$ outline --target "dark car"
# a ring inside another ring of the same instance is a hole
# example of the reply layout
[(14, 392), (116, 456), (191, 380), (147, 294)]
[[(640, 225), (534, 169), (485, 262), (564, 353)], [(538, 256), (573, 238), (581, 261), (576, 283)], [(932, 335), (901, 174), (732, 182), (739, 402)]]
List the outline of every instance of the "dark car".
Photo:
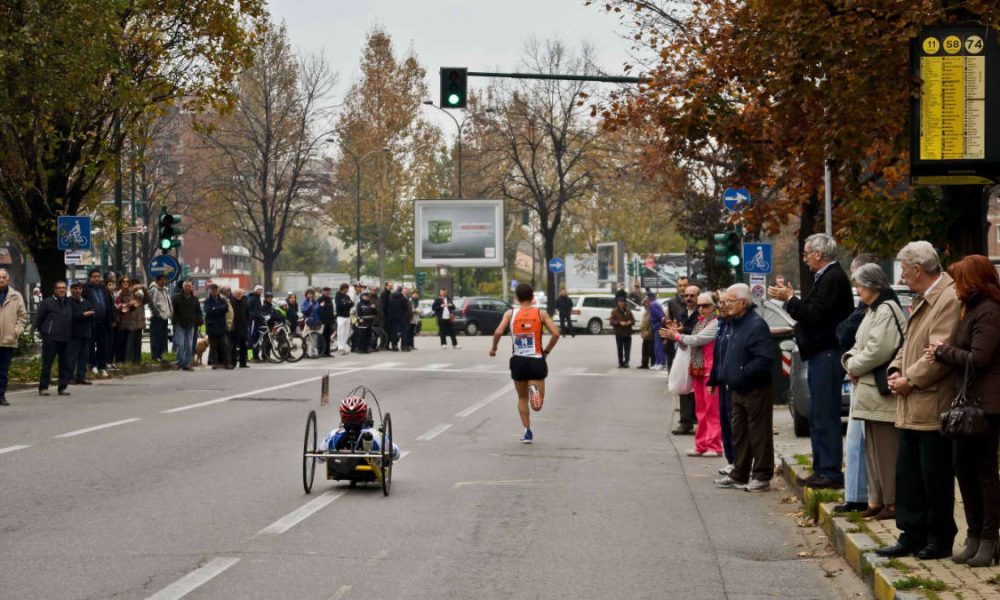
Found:
[(511, 305), (499, 299), (488, 297), (469, 297), (456, 300), (456, 313), (453, 323), (454, 328), (456, 332), (463, 332), (467, 335), (474, 336), (482, 333), (492, 334), (499, 325), (505, 312), (510, 309)]

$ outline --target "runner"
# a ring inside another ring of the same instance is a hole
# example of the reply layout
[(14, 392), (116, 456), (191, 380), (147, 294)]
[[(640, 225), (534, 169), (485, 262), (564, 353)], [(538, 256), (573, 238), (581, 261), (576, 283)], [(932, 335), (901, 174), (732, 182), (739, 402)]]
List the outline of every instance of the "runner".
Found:
[[(532, 286), (526, 283), (520, 283), (514, 293), (520, 305), (506, 312), (500, 324), (494, 333), (490, 356), (495, 358), (499, 341), (509, 326), (513, 344), (513, 355), (510, 360), (511, 375), (518, 395), (518, 408), (521, 420), (525, 429), (520, 442), (527, 444), (533, 442), (533, 434), (530, 428), (529, 400), (532, 409), (539, 412), (544, 401), (545, 381), (548, 371), (545, 359), (559, 340), (559, 332), (549, 315), (544, 311), (532, 306), (534, 295)], [(542, 350), (542, 330), (543, 324), (550, 334), (550, 338), (546, 348)]]

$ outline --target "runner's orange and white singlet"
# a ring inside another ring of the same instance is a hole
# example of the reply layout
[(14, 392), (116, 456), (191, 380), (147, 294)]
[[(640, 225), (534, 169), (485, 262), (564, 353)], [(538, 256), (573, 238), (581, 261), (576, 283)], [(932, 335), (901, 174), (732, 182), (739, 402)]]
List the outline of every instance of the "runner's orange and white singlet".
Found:
[(514, 356), (520, 356), (538, 358), (542, 358), (542, 321), (537, 307), (524, 308), (516, 307), (512, 309), (511, 330)]

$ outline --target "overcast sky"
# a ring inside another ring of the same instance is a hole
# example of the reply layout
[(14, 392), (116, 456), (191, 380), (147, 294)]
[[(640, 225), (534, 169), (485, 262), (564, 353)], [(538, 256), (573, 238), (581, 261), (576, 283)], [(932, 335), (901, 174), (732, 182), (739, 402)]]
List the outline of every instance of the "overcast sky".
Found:
[[(516, 70), (526, 40), (532, 35), (542, 40), (556, 38), (576, 48), (585, 41), (594, 47), (598, 65), (608, 74), (622, 74), (622, 64), (627, 61), (629, 42), (621, 38), (617, 18), (597, 6), (586, 6), (579, 0), (270, 0), (270, 12), (276, 21), (285, 20), (293, 47), (307, 53), (322, 53), (339, 76), (338, 94), (342, 95), (351, 82), (358, 77), (360, 56), (367, 32), (375, 25), (381, 25), (392, 38), (398, 56), (412, 47), (427, 72), (427, 83), (432, 99), (438, 103), (438, 68), (444, 66), (463, 66), (475, 70)], [(445, 116), (427, 114), (451, 136), (454, 128)], [(472, 77), (469, 88), (476, 89), (486, 82)], [(428, 113), (438, 112), (428, 108)]]

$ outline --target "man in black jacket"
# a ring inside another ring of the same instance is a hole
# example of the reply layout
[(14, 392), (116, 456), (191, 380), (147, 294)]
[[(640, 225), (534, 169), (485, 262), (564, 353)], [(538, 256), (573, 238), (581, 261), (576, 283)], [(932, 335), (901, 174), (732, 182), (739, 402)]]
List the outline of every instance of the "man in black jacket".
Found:
[(567, 290), (563, 288), (560, 293), (555, 305), (559, 318), (559, 330), (561, 336), (569, 335), (575, 338), (575, 333), (573, 330), (571, 322), (571, 315), (573, 307), (573, 300), (569, 298)]
[(442, 288), (432, 304), (432, 311), (436, 317), (438, 326), (442, 350), (447, 348), (446, 341), (449, 336), (451, 338), (453, 350), (459, 348), (454, 331), (453, 324), (454, 315), (456, 307), (453, 301), (449, 296), (446, 289)]
[(263, 286), (257, 284), (252, 292), (247, 298), (247, 307), (249, 319), (248, 336), (249, 334), (248, 343), (253, 349), (253, 359), (257, 361), (261, 360), (256, 344), (259, 334), (258, 329), (264, 325), (263, 308)]
[[(681, 292), (683, 309), (678, 309), (671, 304), (676, 298), (668, 302), (668, 316), (680, 326), (681, 334), (690, 335), (698, 321), (697, 298), (700, 293), (700, 287), (688, 285)], [(680, 394), (678, 398), (679, 412), (678, 426), (670, 432), (674, 435), (694, 435), (695, 427), (697, 423), (694, 394)], [(664, 340), (664, 344), (669, 344), (668, 348), (673, 352), (668, 354), (671, 364), (676, 348), (667, 336)], [(688, 282), (687, 278), (681, 278), (678, 282)], [(661, 335), (664, 330), (656, 334)]]
[(412, 312), (412, 306), (407, 298), (403, 295), (401, 286), (397, 286), (393, 293), (391, 294), (389, 304), (389, 322), (390, 326), (389, 335), (389, 340), (390, 350), (395, 351), (399, 350), (401, 345), (403, 351), (409, 351), (406, 332)]
[(390, 330), (389, 311), (389, 307), (392, 290), (392, 282), (385, 282), (384, 287), (378, 299), (379, 301), (380, 321), (382, 329)]
[(735, 459), (731, 473), (715, 482), (719, 488), (741, 488), (753, 492), (767, 491), (774, 472), (773, 425), (773, 399), (771, 374), (774, 358), (768, 325), (755, 311), (749, 285), (736, 283), (726, 291), (724, 298), (727, 302), (729, 319), (723, 340), (717, 340), (715, 359), (708, 383), (710, 387), (719, 387), (731, 393), (733, 405), (732, 424), (732, 439)]
[[(684, 296), (686, 290), (689, 286), (689, 278), (682, 276), (676, 280), (677, 292), (675, 296), (666, 302), (666, 319), (679, 323), (684, 323), (689, 316)], [(672, 365), (674, 357), (676, 354), (676, 343), (672, 340), (664, 340), (664, 348), (668, 369)]]
[(92, 384), (86, 378), (95, 312), (90, 302), (82, 296), (84, 284), (80, 281), (74, 281), (70, 287), (71, 293), (70, 303), (72, 314), (72, 330), (69, 351), (70, 359), (73, 363), (74, 378), (73, 383), (81, 385), (88, 385)]
[(83, 295), (91, 304), (95, 312), (92, 322), (92, 345), (90, 348), (89, 359), (93, 374), (107, 377), (107, 358), (109, 346), (112, 333), (112, 325), (114, 317), (114, 302), (106, 287), (99, 270), (93, 268), (88, 275), (88, 282)]
[(323, 328), (322, 333), (325, 343), (325, 356), (332, 356), (331, 339), (335, 329), (335, 311), (334, 300), (331, 296), (331, 287), (323, 287), (321, 296), (318, 300), (319, 310), (319, 318)]
[(233, 312), (233, 320), (230, 344), (231, 349), (230, 364), (234, 367), (238, 364), (240, 368), (247, 368), (247, 350), (248, 330), (250, 321), (247, 300), (242, 289), (236, 289), (230, 301)]
[(211, 349), (212, 358), (212, 369), (224, 368), (229, 369), (233, 368), (230, 363), (227, 340), (226, 318), (229, 310), (229, 301), (221, 295), (217, 284), (213, 283), (209, 288), (209, 296), (205, 299), (203, 307), (205, 327)]
[(355, 349), (360, 353), (364, 354), (369, 352), (371, 347), (371, 340), (372, 328), (375, 324), (377, 311), (371, 300), (371, 295), (368, 290), (362, 290), (360, 294), (356, 311), (358, 319), (357, 330), (357, 339), (355, 345)]
[(35, 328), (42, 337), (42, 364), (39, 381), (39, 395), (48, 396), (51, 371), (55, 357), (58, 356), (58, 395), (70, 395), (66, 389), (70, 382), (73, 363), (69, 353), (69, 345), (72, 334), (72, 308), (66, 296), (67, 286), (65, 281), (60, 280), (55, 283), (53, 296), (48, 297), (40, 304), (36, 319)]
[(841, 403), (844, 374), (836, 331), (839, 324), (849, 317), (854, 308), (852, 289), (848, 276), (836, 260), (837, 246), (833, 238), (824, 234), (815, 234), (808, 237), (804, 245), (803, 260), (814, 274), (815, 282), (805, 298), (795, 297), (792, 288), (788, 286), (769, 288), (769, 294), (774, 298), (785, 303), (785, 309), (796, 322), (795, 335), (800, 355), (808, 364), (808, 384), (810, 395), (810, 435), (812, 444), (813, 474), (803, 480), (804, 485), (817, 488), (838, 488), (843, 486), (843, 446), (841, 430)]

